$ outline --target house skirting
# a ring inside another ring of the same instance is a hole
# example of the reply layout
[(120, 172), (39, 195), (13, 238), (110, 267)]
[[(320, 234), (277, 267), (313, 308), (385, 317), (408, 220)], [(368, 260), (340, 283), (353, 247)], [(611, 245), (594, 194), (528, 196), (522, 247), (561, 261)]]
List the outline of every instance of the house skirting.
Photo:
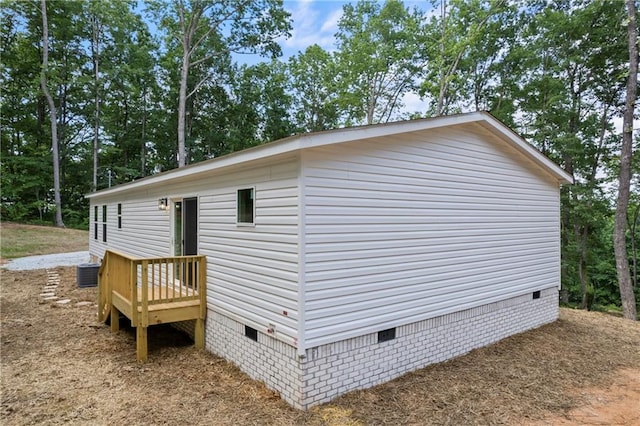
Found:
[(558, 317), (558, 291), (555, 287), (541, 291), (537, 299), (531, 293), (478, 307), (402, 326), (395, 328), (395, 338), (378, 343), (378, 332), (308, 349), (304, 357), (297, 356), (297, 349), (258, 331), (257, 342), (245, 336), (245, 325), (210, 310), (206, 322), (206, 349), (231, 361), (253, 378), (264, 382), (268, 388), (278, 392), (282, 398), (296, 408), (303, 409), (325, 402), (352, 390), (368, 388), (388, 381), (414, 370), (462, 355), (474, 349), (491, 344), (509, 336), (555, 321)]

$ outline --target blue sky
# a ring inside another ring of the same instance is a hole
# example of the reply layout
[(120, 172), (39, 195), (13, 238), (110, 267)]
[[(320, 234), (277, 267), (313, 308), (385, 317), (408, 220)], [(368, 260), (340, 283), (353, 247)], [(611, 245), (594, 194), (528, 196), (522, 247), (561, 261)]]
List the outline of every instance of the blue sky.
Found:
[(350, 1), (332, 0), (321, 0), (317, 1), (309, 0), (284, 0), (284, 8), (290, 13), (293, 23), (293, 29), (291, 33), (291, 37), (282, 41), (281, 45), (283, 49), (284, 56), (290, 56), (295, 55), (298, 51), (302, 51), (313, 44), (317, 44), (326, 50), (331, 51), (334, 49), (334, 35), (338, 29), (338, 22), (342, 14), (342, 9), (344, 4), (350, 3)]
[[(293, 28), (290, 39), (281, 40), (284, 58), (294, 55), (299, 51), (303, 51), (309, 46), (317, 44), (327, 51), (335, 50), (334, 36), (338, 29), (338, 22), (342, 15), (342, 9), (345, 4), (354, 3), (358, 1), (332, 0), (284, 0), (284, 8), (291, 13)], [(411, 0), (404, 2), (405, 6), (412, 8), (415, 6), (426, 9), (431, 9), (431, 0)]]
[[(341, 18), (343, 5), (350, 3), (354, 3), (358, 1), (332, 0), (284, 0), (284, 7), (291, 15), (293, 27), (290, 38), (279, 40), (284, 54), (280, 59), (284, 61), (291, 56), (296, 55), (299, 51), (303, 51), (309, 46), (317, 44), (327, 51), (335, 51), (335, 34), (338, 30), (338, 22)], [(424, 112), (425, 102), (421, 100), (417, 93), (409, 93), (404, 96), (403, 101), (405, 107), (402, 111), (409, 113), (419, 111)], [(413, 0), (404, 2), (405, 6), (412, 8), (415, 6), (426, 9), (432, 9), (430, 0)]]

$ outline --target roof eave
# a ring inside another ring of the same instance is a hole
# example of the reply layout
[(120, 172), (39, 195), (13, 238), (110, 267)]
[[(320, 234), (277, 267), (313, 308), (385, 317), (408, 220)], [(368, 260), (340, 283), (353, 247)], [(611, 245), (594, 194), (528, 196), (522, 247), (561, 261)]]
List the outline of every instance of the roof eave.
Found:
[(513, 146), (528, 158), (541, 167), (557, 179), (560, 184), (573, 184), (574, 180), (572, 176), (528, 142), (510, 128), (501, 122), (492, 115), (484, 112), (484, 122), (489, 126), (489, 130), (503, 138), (509, 140)]
[(88, 194), (87, 198), (100, 198), (150, 185), (155, 185), (172, 180), (203, 173), (248, 162), (310, 148), (365, 139), (383, 137), (401, 133), (407, 133), (470, 123), (479, 123), (502, 139), (507, 141), (522, 153), (556, 178), (559, 183), (573, 183), (573, 178), (556, 164), (504, 124), (487, 112), (470, 113), (391, 123), (377, 125), (338, 129), (292, 136), (284, 139), (237, 152), (177, 169), (172, 170), (111, 188)]

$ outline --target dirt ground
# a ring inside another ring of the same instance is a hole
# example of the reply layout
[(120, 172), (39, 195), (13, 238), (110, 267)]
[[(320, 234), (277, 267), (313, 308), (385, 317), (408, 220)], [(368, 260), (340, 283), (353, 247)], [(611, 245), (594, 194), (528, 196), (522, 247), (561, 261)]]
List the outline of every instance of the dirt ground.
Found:
[(586, 404), (571, 410), (566, 416), (557, 416), (548, 418), (534, 424), (539, 426), (548, 425), (560, 426), (565, 425), (575, 426), (580, 425), (640, 425), (640, 370), (628, 369), (622, 369), (612, 384), (606, 388), (592, 387), (578, 392)]
[[(372, 389), (349, 393), (329, 403), (304, 412), (292, 409), (273, 392), (248, 377), (228, 362), (204, 351), (196, 350), (187, 337), (169, 327), (155, 326), (149, 329), (149, 363), (135, 363), (135, 332), (122, 321), (120, 333), (112, 334), (107, 326), (96, 322), (96, 288), (76, 288), (74, 268), (57, 268), (61, 283), (55, 291), (57, 300), (44, 301), (41, 294), (48, 279), (47, 271), (1, 272), (0, 312), (1, 340), (1, 385), (0, 422), (4, 425), (42, 424), (98, 424), (309, 425), (428, 424), (456, 425), (481, 424), (578, 425), (640, 425), (640, 325), (607, 315), (562, 309), (558, 322), (511, 338), (448, 362), (428, 367)], [(67, 304), (56, 303), (61, 299), (69, 299)]]

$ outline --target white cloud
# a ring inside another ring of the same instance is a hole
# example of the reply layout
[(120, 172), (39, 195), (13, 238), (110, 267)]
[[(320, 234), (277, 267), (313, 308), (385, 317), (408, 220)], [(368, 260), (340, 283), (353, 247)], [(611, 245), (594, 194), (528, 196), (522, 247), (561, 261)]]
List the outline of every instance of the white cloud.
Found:
[(342, 14), (342, 2), (337, 2), (304, 0), (302, 1), (288, 1), (284, 3), (284, 7), (291, 15), (293, 23), (293, 27), (290, 38), (281, 41), (286, 56), (292, 55), (307, 48), (313, 44), (317, 44), (326, 50), (334, 50), (334, 34), (337, 29), (337, 24)]
[(402, 101), (404, 105), (403, 112), (412, 113), (419, 112), (417, 113), (424, 114), (427, 110), (429, 105), (428, 101), (421, 99), (419, 95), (415, 92), (408, 92), (403, 95)]
[(338, 29), (338, 23), (341, 18), (343, 14), (342, 8), (338, 8), (331, 13), (325, 21), (320, 29), (320, 33), (329, 33), (332, 35), (336, 33)]

